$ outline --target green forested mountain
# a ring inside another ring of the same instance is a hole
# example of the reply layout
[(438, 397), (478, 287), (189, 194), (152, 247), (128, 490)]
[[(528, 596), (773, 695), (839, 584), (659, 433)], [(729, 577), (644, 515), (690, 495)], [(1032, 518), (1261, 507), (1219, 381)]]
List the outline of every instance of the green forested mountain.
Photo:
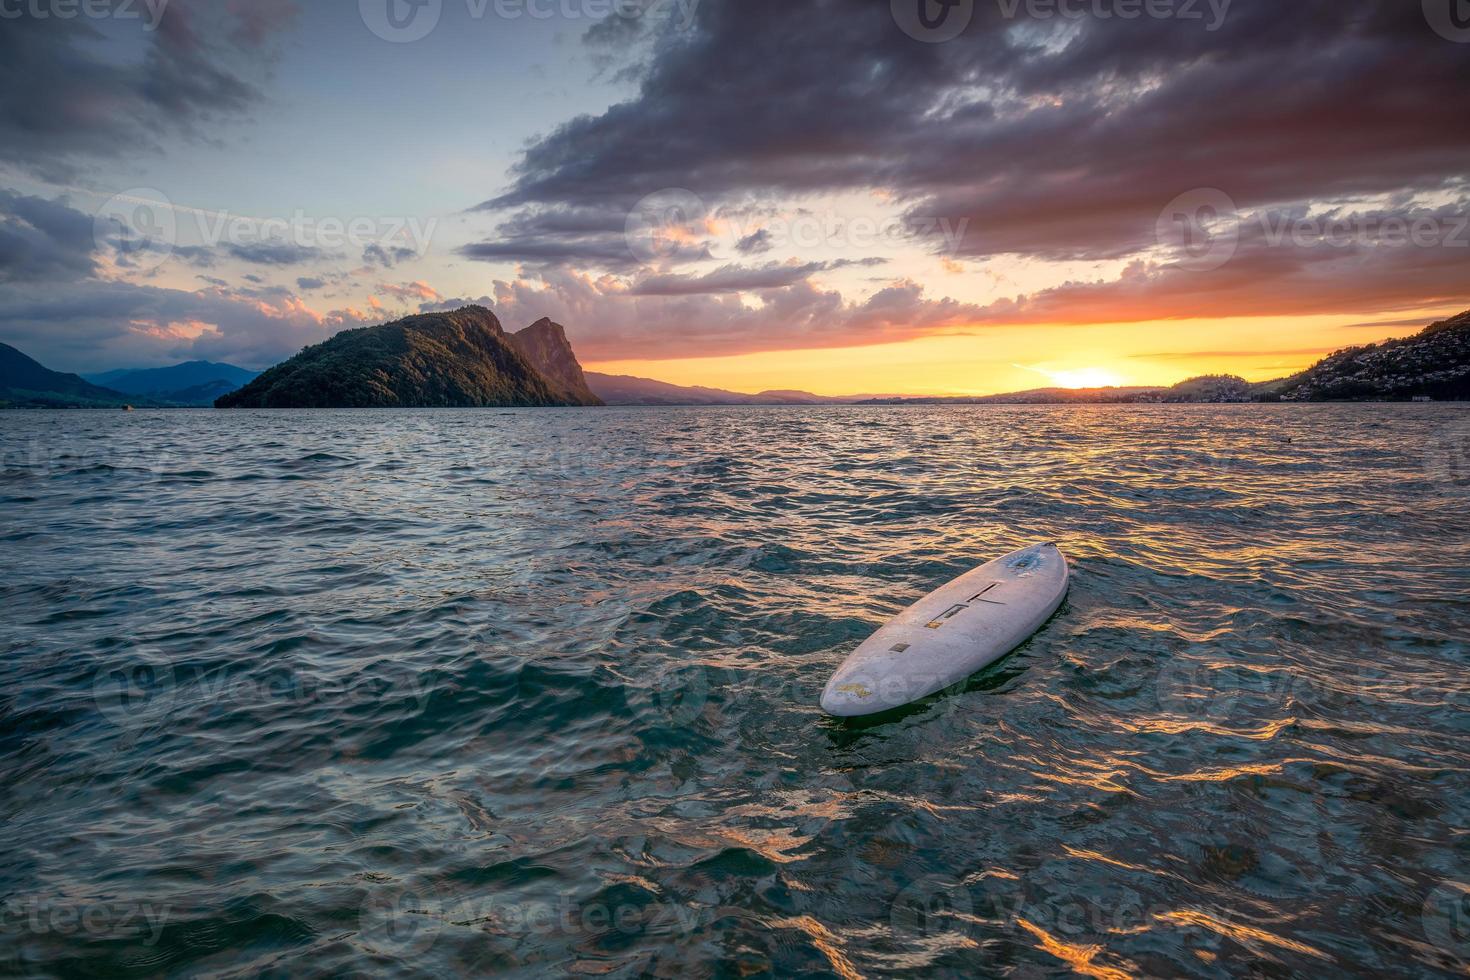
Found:
[(1449, 401), (1470, 399), (1470, 311), (1429, 326), (1415, 336), (1343, 350), (1333, 354), (1299, 375), (1257, 386), (1256, 396), (1262, 400), (1301, 401), (1357, 400), (1408, 400), (1419, 396)]
[(545, 376), (503, 329), (494, 314), (482, 306), (468, 306), (456, 311), (415, 315), (388, 324), (345, 331), (270, 369), (245, 386), (216, 400), (220, 408), (434, 407), (549, 406), (580, 404), (561, 382)]

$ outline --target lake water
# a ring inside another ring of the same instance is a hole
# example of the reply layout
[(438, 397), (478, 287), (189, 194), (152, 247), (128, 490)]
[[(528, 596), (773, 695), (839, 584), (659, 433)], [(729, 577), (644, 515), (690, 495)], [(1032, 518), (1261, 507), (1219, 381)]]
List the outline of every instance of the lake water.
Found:
[[(614, 409), (557, 411), (0, 413), (0, 819), (0, 972), (25, 975), (340, 975), (354, 971), (437, 974), (878, 975), (912, 971), (1017, 977), (1455, 975), (1470, 965), (1470, 418), (1462, 406), (1342, 406)], [(1020, 651), (955, 691), (873, 724), (840, 724), (815, 706), (825, 679), (860, 640), (921, 594), (981, 562), (1037, 540), (1058, 540), (1074, 566), (1070, 597), (1056, 618)]]

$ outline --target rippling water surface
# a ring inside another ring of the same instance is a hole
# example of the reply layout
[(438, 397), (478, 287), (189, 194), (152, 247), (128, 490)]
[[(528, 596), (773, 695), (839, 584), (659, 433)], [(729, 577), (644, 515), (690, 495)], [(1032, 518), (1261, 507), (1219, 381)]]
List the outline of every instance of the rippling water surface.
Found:
[[(272, 413), (0, 413), (0, 820), (0, 972), (24, 975), (340, 975), (344, 972), (849, 976), (917, 971), (1018, 977), (1452, 975), (1470, 965), (1470, 656), (1470, 413), (1448, 406), (1237, 406), (1216, 408), (836, 408)], [(1018, 652), (957, 690), (872, 724), (838, 724), (815, 707), (824, 680), (859, 641), (921, 594), (999, 553), (1054, 538), (1073, 561), (1072, 593), (1055, 620)]]

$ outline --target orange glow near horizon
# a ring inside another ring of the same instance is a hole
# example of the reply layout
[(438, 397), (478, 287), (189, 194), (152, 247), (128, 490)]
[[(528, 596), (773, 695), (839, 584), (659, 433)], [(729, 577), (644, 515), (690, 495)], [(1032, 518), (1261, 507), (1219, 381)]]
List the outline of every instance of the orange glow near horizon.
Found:
[[(1433, 312), (1379, 318), (1346, 316), (1172, 321), (1133, 324), (984, 326), (900, 342), (868, 346), (774, 351), (716, 357), (587, 361), (586, 370), (752, 393), (769, 390), (801, 390), (829, 396), (869, 395), (976, 396), (1046, 387), (1165, 386), (1205, 374), (1235, 374), (1255, 383), (1298, 373), (1337, 349), (1411, 335), (1447, 313)], [(1413, 322), (1364, 325), (1364, 319)]]
[(1124, 386), (1125, 381), (1120, 375), (1104, 368), (1092, 367), (1058, 371), (1037, 370), (1049, 379), (1054, 387), (1077, 390), (1092, 388), (1119, 387)]

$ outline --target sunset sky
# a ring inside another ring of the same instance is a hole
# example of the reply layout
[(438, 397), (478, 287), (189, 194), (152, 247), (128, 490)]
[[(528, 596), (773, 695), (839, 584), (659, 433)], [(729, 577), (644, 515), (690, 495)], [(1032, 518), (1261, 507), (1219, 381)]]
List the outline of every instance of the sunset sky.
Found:
[(824, 394), (978, 394), (1046, 386), (1167, 384), (1201, 373), (1231, 372), (1256, 381), (1289, 374), (1341, 347), (1402, 335), (1470, 306), (1470, 33), (1431, 0), (1297, 0), (1286, 17), (1280, 0), (1159, 1), (1132, 18), (1125, 4), (963, 0), (933, 29), (933, 0), (330, 0), (110, 0), (69, 19), (13, 3), (0, 23), (0, 339), (61, 371), (154, 366), (201, 358), (261, 369), (345, 328), (479, 301), (515, 330), (545, 315), (563, 323), (586, 368), (747, 391), (800, 388)]

